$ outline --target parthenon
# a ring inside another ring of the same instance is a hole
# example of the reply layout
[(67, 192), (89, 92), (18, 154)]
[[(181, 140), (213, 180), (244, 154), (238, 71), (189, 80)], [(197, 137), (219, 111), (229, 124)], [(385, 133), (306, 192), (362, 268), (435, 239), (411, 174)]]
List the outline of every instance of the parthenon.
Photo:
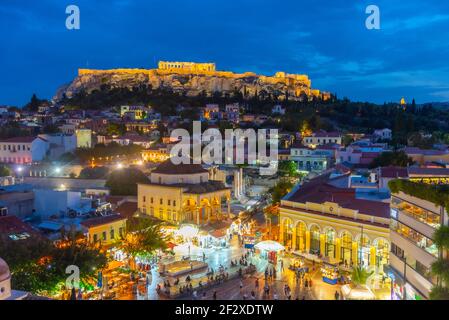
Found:
[(204, 63), (182, 62), (174, 62), (160, 61), (158, 65), (158, 69), (161, 70), (181, 70), (191, 72), (214, 72), (216, 71), (216, 67), (215, 63)]

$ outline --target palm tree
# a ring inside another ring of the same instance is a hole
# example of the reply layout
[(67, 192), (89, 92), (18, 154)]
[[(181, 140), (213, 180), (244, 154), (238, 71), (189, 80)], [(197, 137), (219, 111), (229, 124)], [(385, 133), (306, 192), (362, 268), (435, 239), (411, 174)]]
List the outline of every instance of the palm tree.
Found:
[(444, 252), (449, 250), (449, 226), (442, 225), (438, 228), (434, 234), (434, 243), (438, 248), (441, 254), (438, 260), (432, 264), (431, 269), (432, 273), (437, 277), (437, 283), (432, 289), (430, 293), (430, 300), (449, 300), (449, 260)]
[(148, 256), (153, 254), (157, 250), (166, 250), (167, 248), (168, 237), (163, 235), (161, 230), (162, 224), (153, 220), (146, 218), (141, 218), (137, 219), (133, 219), (128, 223), (127, 230), (121, 245), (123, 251), (127, 253), (130, 257), (130, 266), (135, 266), (135, 258), (138, 256)]
[(366, 286), (366, 283), (368, 279), (373, 273), (373, 271), (369, 272), (364, 268), (360, 266), (359, 266), (355, 268), (354, 268), (352, 272), (351, 279), (354, 284), (359, 287), (362, 286)]

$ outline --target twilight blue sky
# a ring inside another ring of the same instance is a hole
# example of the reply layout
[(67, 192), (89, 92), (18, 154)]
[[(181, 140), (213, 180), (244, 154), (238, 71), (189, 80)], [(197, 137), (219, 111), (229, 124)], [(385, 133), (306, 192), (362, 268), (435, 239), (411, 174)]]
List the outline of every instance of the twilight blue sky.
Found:
[[(402, 95), (410, 101), (414, 96), (418, 104), (429, 101), (449, 101), (449, 1), (443, 0), (326, 0), (110, 0), (20, 0), (0, 0), (0, 104), (21, 105), (26, 103), (34, 91), (40, 97), (51, 98), (59, 86), (73, 80), (79, 67), (101, 68), (132, 67), (154, 68), (157, 60), (216, 62), (218, 70), (249, 71), (270, 75), (277, 71), (309, 74), (314, 88), (338, 93), (339, 97), (346, 96), (353, 100), (379, 102), (398, 101)], [(79, 5), (81, 12), (81, 30), (71, 32), (65, 28), (65, 7), (71, 4)], [(381, 30), (366, 30), (365, 25), (365, 8), (370, 4), (378, 5), (381, 12)]]

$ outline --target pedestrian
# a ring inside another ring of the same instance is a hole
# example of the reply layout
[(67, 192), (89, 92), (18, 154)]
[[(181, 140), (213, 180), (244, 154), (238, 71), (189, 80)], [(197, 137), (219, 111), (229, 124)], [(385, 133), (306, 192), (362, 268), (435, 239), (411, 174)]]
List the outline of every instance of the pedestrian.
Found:
[(276, 291), (275, 291), (273, 295), (273, 300), (278, 300), (278, 295)]
[(240, 291), (242, 291), (243, 287), (243, 283), (241, 279), (240, 281)]
[(259, 280), (260, 279), (256, 278), (255, 283), (255, 288), (258, 289), (259, 287)]
[(251, 292), (251, 299), (254, 300), (256, 299), (254, 290), (252, 291)]
[(339, 300), (339, 292), (337, 291), (335, 291), (335, 300)]
[(281, 271), (284, 271), (284, 264), (282, 258), (280, 262), (281, 266)]
[(217, 300), (217, 291), (214, 291), (213, 296), (213, 300)]

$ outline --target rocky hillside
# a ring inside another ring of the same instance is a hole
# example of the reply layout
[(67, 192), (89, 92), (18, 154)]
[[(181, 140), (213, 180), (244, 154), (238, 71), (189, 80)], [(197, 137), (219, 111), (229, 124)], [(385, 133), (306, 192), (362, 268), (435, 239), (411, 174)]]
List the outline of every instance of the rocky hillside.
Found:
[(305, 96), (327, 99), (327, 94), (310, 88), (311, 81), (304, 75), (290, 75), (283, 73), (279, 73), (272, 77), (257, 75), (252, 73), (236, 74), (229, 72), (220, 72), (188, 73), (181, 70), (177, 71), (133, 69), (95, 70), (80, 69), (79, 74), (69, 85), (59, 89), (54, 98), (58, 102), (64, 95), (69, 99), (82, 90), (89, 93), (95, 90), (99, 90), (103, 87), (114, 88), (127, 88), (131, 89), (143, 85), (149, 86), (153, 89), (163, 89), (191, 96), (196, 96), (204, 93), (211, 97), (215, 92), (232, 95), (238, 91), (245, 97), (252, 97), (256, 95), (278, 97), (281, 101), (287, 97), (292, 100), (304, 99)]

